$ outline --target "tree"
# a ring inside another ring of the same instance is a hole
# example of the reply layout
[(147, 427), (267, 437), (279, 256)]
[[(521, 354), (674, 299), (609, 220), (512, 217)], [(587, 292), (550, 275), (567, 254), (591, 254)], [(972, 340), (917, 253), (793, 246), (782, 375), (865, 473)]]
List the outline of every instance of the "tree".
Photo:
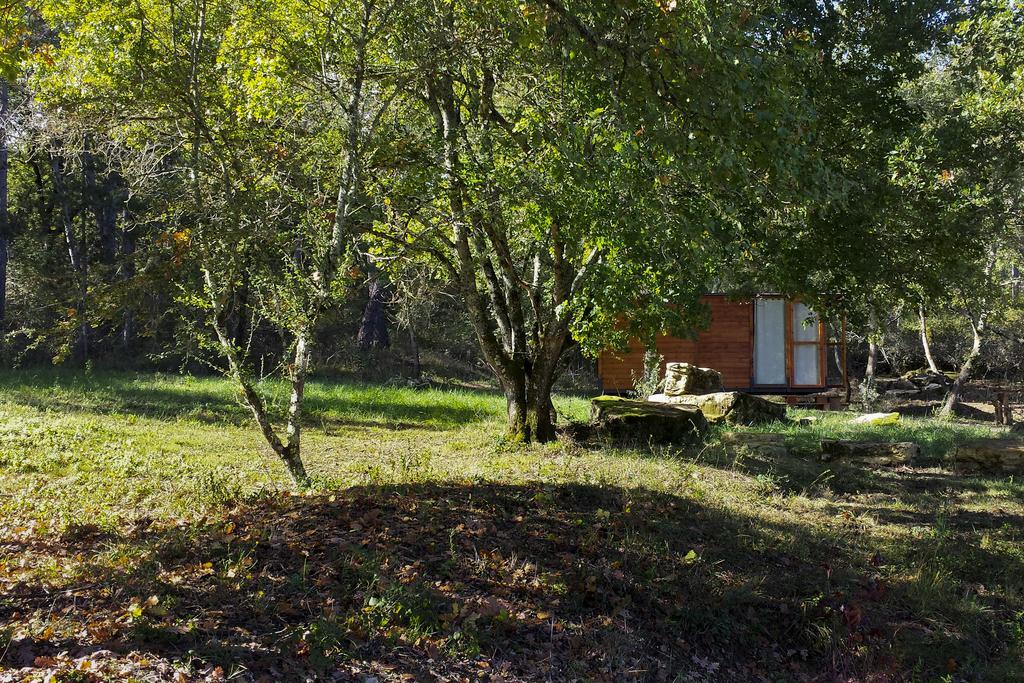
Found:
[(931, 345), (927, 320), (923, 303), (918, 306), (918, 314), (920, 326), (920, 335), (922, 350), (924, 354), (929, 371), (937, 374), (940, 372), (931, 352)]
[[(387, 28), (398, 4), (348, 0), (317, 7), (302, 2), (250, 3), (227, 0), (197, 0), (188, 4), (150, 0), (126, 8), (99, 0), (56, 0), (42, 4), (45, 19), (62, 33), (59, 46), (36, 59), (37, 87), (51, 106), (67, 108), (125, 144), (145, 172), (124, 180), (138, 189), (159, 187), (162, 201), (151, 210), (168, 220), (167, 239), (183, 266), (179, 275), (185, 303), (207, 314), (218, 350), (264, 437), (298, 486), (309, 482), (301, 456), (304, 396), (316, 324), (323, 309), (340, 294), (353, 228), (367, 208), (362, 199), (362, 165), (379, 118), (391, 99), (383, 79), (369, 85), (386, 70), (375, 68), (376, 46), (388, 44)], [(278, 327), (289, 340), (291, 360), (284, 368), (291, 389), (281, 436), (244, 354), (228, 330), (229, 303), (241, 286), (247, 288), (259, 317)]]
[(9, 151), (12, 116), (11, 103), (11, 84), (17, 77), (24, 54), (24, 45), (27, 28), (23, 9), (20, 3), (5, 0), (0, 2), (0, 334), (5, 333), (7, 302), (7, 276), (9, 256), (9, 246), (12, 230), (9, 200)]
[(923, 113), (921, 127), (898, 148), (891, 167), (908, 203), (917, 210), (919, 230), (935, 231), (937, 226), (971, 236), (976, 249), (960, 251), (956, 269), (943, 273), (950, 296), (946, 306), (969, 319), (973, 340), (941, 412), (949, 416), (960, 401), (963, 388), (971, 378), (992, 324), (1000, 316), (1008, 298), (1001, 282), (1003, 272), (1021, 256), (1022, 204), (1024, 181), (1024, 10), (1019, 5), (996, 2), (981, 4), (971, 17), (953, 26), (950, 47), (930, 60), (927, 76), (908, 86), (908, 93)]
[(6, 79), (0, 76), (0, 334), (3, 334), (6, 324), (7, 278), (7, 269), (9, 250), (10, 222), (8, 172), (8, 132), (10, 116), (9, 111), (9, 87)]
[(889, 162), (896, 149), (919, 129), (923, 114), (905, 87), (927, 72), (922, 56), (941, 48), (947, 38), (944, 27), (957, 18), (960, 7), (946, 0), (900, 3), (869, 2), (815, 3), (798, 0), (785, 3), (780, 23), (809, 31), (811, 43), (820, 55), (820, 67), (805, 71), (804, 80), (819, 114), (819, 146), (836, 192), (810, 210), (806, 225), (788, 233), (767, 234), (758, 241), (758, 271), (747, 275), (753, 281), (809, 301), (824, 313), (846, 316), (853, 326), (862, 328), (869, 352), (864, 387), (870, 392), (891, 315), (887, 312), (917, 309), (919, 305), (942, 299), (947, 291), (946, 274), (956, 271), (963, 252), (976, 252), (976, 235), (943, 223), (925, 228), (916, 212), (921, 206), (911, 208)]
[(821, 173), (807, 153), (813, 128), (796, 74), (814, 58), (801, 35), (776, 31), (773, 23), (742, 8), (701, 3), (678, 8), (675, 3), (572, 7), (551, 1), (526, 3), (500, 2), (436, 4), (407, 33), (403, 62), (412, 74), (403, 102), (404, 128), (415, 136), (378, 191), (393, 199), (372, 232), (381, 242), (431, 254), (455, 282), (485, 357), (506, 395), (509, 435), (516, 440), (550, 440), (555, 436), (551, 390), (565, 353), (579, 343), (590, 354), (634, 336), (650, 337), (662, 329), (693, 330), (705, 315), (697, 300), (732, 253), (742, 258), (747, 231), (757, 222), (783, 226), (799, 219)]

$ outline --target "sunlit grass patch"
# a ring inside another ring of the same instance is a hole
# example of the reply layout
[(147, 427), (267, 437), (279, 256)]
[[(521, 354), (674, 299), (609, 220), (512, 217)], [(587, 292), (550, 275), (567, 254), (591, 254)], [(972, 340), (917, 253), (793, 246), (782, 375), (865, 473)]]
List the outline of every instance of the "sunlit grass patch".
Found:
[[(933, 464), (940, 463), (955, 450), (956, 446), (966, 441), (997, 436), (992, 427), (973, 423), (933, 418), (902, 417), (896, 425), (865, 425), (852, 423), (857, 414), (848, 412), (799, 410), (790, 409), (791, 422), (775, 423), (748, 428), (752, 431), (778, 433), (785, 435), (787, 444), (793, 452), (803, 455), (814, 455), (819, 452), (821, 439), (832, 439), (901, 442), (907, 441), (916, 443), (921, 447), (922, 461)], [(799, 418), (811, 418), (809, 424), (799, 424)]]

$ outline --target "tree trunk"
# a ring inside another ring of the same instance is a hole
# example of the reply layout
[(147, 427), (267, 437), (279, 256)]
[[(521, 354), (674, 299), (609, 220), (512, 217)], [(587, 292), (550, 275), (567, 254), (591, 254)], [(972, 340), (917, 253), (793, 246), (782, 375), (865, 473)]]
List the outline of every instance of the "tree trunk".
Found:
[(508, 423), (507, 436), (510, 441), (517, 443), (528, 443), (531, 437), (528, 415), (528, 399), (525, 372), (518, 372), (503, 382), (507, 406), (507, 417)]
[(985, 322), (984, 317), (980, 317), (977, 323), (971, 318), (970, 322), (973, 336), (972, 346), (966, 356), (959, 372), (946, 398), (940, 413), (940, 417), (950, 417), (955, 409), (961, 402), (963, 390), (972, 377), (975, 364), (981, 352)]
[(552, 377), (536, 378), (531, 384), (530, 399), (528, 406), (528, 420), (533, 440), (540, 443), (545, 443), (555, 440), (556, 436), (555, 421), (555, 414), (551, 394)]
[(303, 406), (305, 385), (307, 377), (310, 353), (307, 330), (303, 329), (298, 332), (295, 344), (294, 359), (291, 372), (291, 380), (292, 390), (289, 402), (287, 430), (287, 446), (282, 456), (292, 478), (297, 485), (308, 486), (310, 481), (301, 458), (301, 440), (303, 421)]
[(523, 376), (512, 382), (510, 386), (506, 386), (504, 391), (507, 404), (508, 427), (507, 434), (510, 440), (519, 443), (537, 442), (544, 443), (552, 441), (556, 438), (555, 415), (551, 394), (551, 378), (544, 379)]
[(8, 256), (8, 242), (10, 235), (10, 226), (8, 200), (8, 149), (7, 136), (9, 105), (9, 94), (7, 81), (0, 77), (0, 340), (4, 332), (6, 323), (6, 291)]
[(293, 483), (298, 487), (305, 488), (310, 482), (301, 458), (301, 407), (303, 399), (309, 352), (304, 331), (299, 335), (296, 345), (296, 362), (292, 370), (292, 395), (289, 403), (288, 442), (283, 442), (275, 430), (264, 402), (246, 373), (225, 323), (225, 306), (214, 285), (212, 273), (205, 268), (203, 274), (213, 310), (212, 318), (213, 326), (224, 356), (228, 362), (230, 373), (238, 383), (245, 401), (267, 442), (286, 467)]
[(231, 339), (237, 349), (249, 349), (249, 311), (249, 290), (245, 284), (235, 289), (232, 295), (229, 317), (229, 327)]
[(873, 308), (869, 314), (869, 330), (868, 345), (869, 343), (868, 355), (864, 381), (865, 386), (869, 389), (873, 389), (875, 385), (878, 355), (878, 323), (877, 316)]
[(561, 355), (562, 342), (540, 340), (525, 367), (515, 369), (502, 383), (507, 403), (508, 417), (508, 435), (511, 440), (524, 443), (532, 441), (543, 443), (556, 439), (555, 414), (551, 395), (556, 368)]
[(83, 177), (87, 203), (93, 212), (100, 244), (100, 258), (103, 264), (111, 267), (116, 259), (116, 222), (117, 182), (115, 178), (108, 174), (101, 185), (97, 179), (96, 159), (88, 135), (85, 140), (82, 158), (83, 164)]
[(927, 322), (923, 305), (919, 305), (920, 334), (923, 351), (930, 371), (937, 374), (939, 371), (932, 355), (928, 335)]
[(388, 348), (390, 344), (387, 315), (385, 306), (386, 296), (386, 286), (380, 273), (373, 273), (369, 285), (368, 300), (363, 313), (357, 337), (357, 344), (362, 349), (376, 348), (381, 349)]
[(865, 371), (865, 384), (873, 386), (875, 382), (877, 370), (878, 346), (875, 341), (869, 339), (869, 346), (867, 363)]
[(84, 362), (88, 359), (89, 351), (88, 298), (88, 262), (83, 243), (75, 232), (74, 221), (64, 173), (63, 161), (58, 153), (52, 153), (51, 158), (51, 168), (55, 195), (59, 205), (69, 260), (70, 264), (78, 282), (79, 292), (78, 308), (76, 314), (79, 321), (77, 347), (80, 360)]
[(350, 238), (352, 215), (361, 208), (357, 199), (362, 179), (363, 107), (363, 93), (368, 42), (370, 38), (373, 7), (371, 3), (364, 3), (360, 34), (356, 41), (350, 94), (346, 109), (347, 119), (346, 153), (337, 195), (330, 247), (322, 274), (325, 290), (329, 290), (329, 283), (342, 264)]
[(412, 317), (410, 314), (408, 322), (409, 339), (412, 353), (412, 362), (413, 380), (420, 380), (422, 373), (420, 353), (418, 342)]
[[(127, 206), (123, 206), (121, 212), (120, 249), (119, 278), (123, 281), (131, 280), (135, 274), (135, 266), (134, 259), (136, 247), (134, 235), (128, 225), (129, 212)], [(121, 334), (121, 342), (123, 350), (127, 351), (131, 348), (135, 334), (135, 321), (132, 307), (126, 306), (123, 314)]]

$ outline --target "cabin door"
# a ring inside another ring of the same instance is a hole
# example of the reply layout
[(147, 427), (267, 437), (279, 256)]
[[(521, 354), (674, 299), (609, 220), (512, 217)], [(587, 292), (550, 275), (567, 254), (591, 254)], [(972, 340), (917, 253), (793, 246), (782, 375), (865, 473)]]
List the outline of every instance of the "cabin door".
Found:
[(785, 300), (780, 298), (755, 298), (754, 306), (754, 385), (764, 387), (785, 387), (787, 383), (787, 306)]

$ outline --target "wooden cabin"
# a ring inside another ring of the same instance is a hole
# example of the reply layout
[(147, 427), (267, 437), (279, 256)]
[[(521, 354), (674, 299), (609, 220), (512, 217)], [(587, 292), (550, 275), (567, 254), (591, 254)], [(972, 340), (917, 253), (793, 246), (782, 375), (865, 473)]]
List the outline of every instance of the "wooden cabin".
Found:
[[(715, 369), (722, 373), (724, 389), (767, 394), (793, 394), (818, 392), (831, 387), (843, 387), (846, 383), (845, 323), (831, 324), (823, 320), (804, 304), (775, 295), (759, 295), (751, 300), (733, 300), (724, 295), (707, 295), (701, 299), (710, 307), (710, 325), (692, 340), (664, 335), (657, 339), (656, 348), (663, 358), (662, 373), (667, 362), (685, 362)], [(632, 390), (636, 378), (643, 374), (644, 347), (634, 342), (627, 351), (605, 351), (598, 357), (598, 373), (605, 393), (624, 393)]]

